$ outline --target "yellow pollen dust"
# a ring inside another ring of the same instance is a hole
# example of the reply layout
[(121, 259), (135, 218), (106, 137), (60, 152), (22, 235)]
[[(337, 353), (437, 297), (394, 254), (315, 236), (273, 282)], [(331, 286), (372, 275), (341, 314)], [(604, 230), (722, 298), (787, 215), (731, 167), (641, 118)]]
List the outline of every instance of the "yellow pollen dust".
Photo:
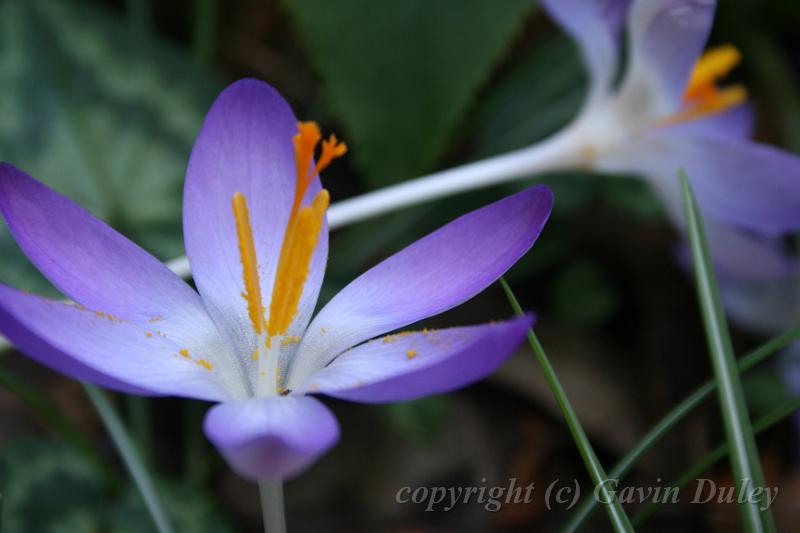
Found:
[(302, 207), (302, 203), (308, 189), (315, 177), (335, 159), (345, 154), (347, 150), (345, 143), (340, 143), (334, 135), (323, 141), (321, 150), (317, 164), (311, 168), (315, 149), (321, 138), (320, 130), (315, 122), (300, 122), (298, 126), (298, 132), (293, 138), (297, 169), (295, 193), (279, 258), (272, 296), (270, 304), (269, 321), (267, 328), (268, 340), (276, 335), (285, 334), (297, 312), (304, 284), (308, 276), (311, 261), (329, 202), (329, 193), (322, 188), (315, 196), (310, 206)]
[(242, 193), (236, 192), (233, 197), (233, 210), (236, 222), (236, 226), (240, 256), (242, 267), (245, 291), (242, 295), (247, 302), (248, 314), (253, 328), (258, 335), (262, 334), (264, 319), (264, 307), (262, 303), (261, 291), (255, 247), (246, 199)]
[(668, 124), (682, 122), (721, 112), (746, 100), (747, 96), (747, 89), (742, 85), (738, 84), (721, 88), (716, 85), (718, 81), (729, 73), (741, 60), (741, 54), (738, 49), (731, 45), (721, 45), (708, 50), (700, 57), (695, 65), (683, 97), (683, 108), (675, 114), (669, 117), (663, 122)]

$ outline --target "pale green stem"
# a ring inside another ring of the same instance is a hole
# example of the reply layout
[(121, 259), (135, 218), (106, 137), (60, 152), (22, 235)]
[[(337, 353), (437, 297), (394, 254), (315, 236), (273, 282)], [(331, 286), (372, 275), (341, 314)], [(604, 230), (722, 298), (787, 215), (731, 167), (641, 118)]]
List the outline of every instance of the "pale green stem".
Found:
[(260, 481), (259, 488), (263, 519), (264, 529), (265, 533), (286, 533), (286, 525), (284, 511), (283, 486), (281, 481)]

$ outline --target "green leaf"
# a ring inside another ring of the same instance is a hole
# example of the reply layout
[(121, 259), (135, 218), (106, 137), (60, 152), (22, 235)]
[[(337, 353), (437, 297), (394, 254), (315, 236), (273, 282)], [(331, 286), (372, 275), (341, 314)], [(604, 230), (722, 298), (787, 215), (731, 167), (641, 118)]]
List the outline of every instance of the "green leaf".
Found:
[(481, 159), (530, 145), (543, 139), (567, 124), (578, 112), (584, 97), (587, 78), (584, 67), (574, 42), (560, 34), (554, 36), (540, 46), (533, 47), (523, 52), (520, 56), (492, 85), (478, 103), (470, 121), (469, 132), (474, 135), (477, 146), (475, 157)]
[[(608, 473), (611, 478), (618, 479), (625, 477), (650, 449), (669, 433), (672, 429), (716, 390), (716, 381), (712, 378), (696, 389), (652, 426), (647, 432)], [(800, 336), (800, 327), (795, 327), (771, 339), (755, 350), (749, 353), (738, 362), (738, 373), (744, 373), (794, 341)], [(598, 506), (596, 499), (590, 496), (583, 499), (561, 531), (565, 533), (574, 533), (580, 529)]]
[[(699, 299), (708, 342), (709, 352), (717, 383), (720, 404), (728, 445), (731, 451), (730, 460), (738, 491), (744, 491), (766, 486), (760, 464), (756, 443), (734, 357), (728, 328), (720, 300), (716, 281), (711, 262), (701, 215), (686, 174), (681, 170), (680, 180), (683, 197), (684, 212), (691, 249)], [(749, 532), (775, 531), (774, 520), (763, 496), (756, 498), (748, 498), (739, 504), (744, 529)]]
[(345, 126), (345, 138), (351, 145), (355, 159), (373, 186), (383, 185), (429, 171), (436, 165), (447, 148), (463, 113), (534, 7), (534, 0), (507, 0), (500, 2), (481, 0), (406, 0), (398, 2), (375, 2), (371, 0), (283, 0), (305, 43), (312, 63), (324, 82), (328, 102)]
[[(177, 50), (156, 40), (154, 36), (104, 11), (78, 2), (51, 0), (6, 0), (0, 4), (0, 64), (3, 70), (3, 85), (0, 91), (0, 159), (11, 162), (89, 209), (162, 258), (171, 258), (182, 253), (180, 223), (182, 183), (187, 157), (204, 115), (219, 87), (213, 77)], [(21, 258), (5, 228), (0, 228), (0, 279), (28, 289), (41, 290), (47, 286)]]
[[(630, 521), (611, 487), (610, 480), (598, 458), (562, 385), (547, 355), (533, 330), (529, 327), (527, 336), (529, 343), (545, 375), (547, 381), (564, 417), (570, 432), (587, 469), (594, 486), (597, 490), (597, 496), (604, 504), (613, 529), (617, 532), (634, 532)], [(523, 316), (524, 312), (512, 290), (505, 280), (501, 276), (500, 283), (507, 298), (516, 315)]]
[[(40, 439), (26, 438), (5, 443), (0, 454), (0, 492), (2, 496), (3, 516), (2, 533), (151, 533), (155, 532), (149, 515), (137, 491), (132, 487), (120, 492), (110, 490), (97, 469), (72, 447), (62, 442)], [(230, 521), (218, 504), (192, 487), (161, 482), (159, 486), (167, 512), (178, 531), (190, 531), (194, 533), (229, 533), (233, 531)]]
[[(711, 451), (699, 461), (673, 481), (669, 482), (666, 486), (681, 488), (695, 480), (715, 464), (727, 456), (730, 451), (727, 444), (723, 444)], [(757, 420), (753, 425), (754, 434), (760, 434), (800, 409), (800, 398), (794, 398), (785, 401)], [(653, 513), (659, 509), (660, 501), (653, 500), (649, 502), (637, 512), (632, 521), (637, 526), (646, 522)]]

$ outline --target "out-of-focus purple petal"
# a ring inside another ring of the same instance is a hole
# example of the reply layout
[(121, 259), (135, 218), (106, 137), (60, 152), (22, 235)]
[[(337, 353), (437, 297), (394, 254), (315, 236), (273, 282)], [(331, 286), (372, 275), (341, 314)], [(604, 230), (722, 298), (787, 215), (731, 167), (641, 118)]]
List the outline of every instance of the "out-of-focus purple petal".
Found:
[(533, 320), (530, 315), (507, 321), (482, 325), (420, 332), (401, 333), (373, 340), (345, 352), (299, 387), (301, 392), (321, 393), (349, 400), (373, 403), (403, 401), (454, 390), (480, 380), (493, 372), (510, 356), (523, 340)]
[(210, 369), (200, 364), (202, 359), (216, 364), (215, 354), (191, 349), (183, 356), (180, 351), (186, 347), (161, 334), (137, 324), (121, 318), (33, 295), (0, 284), (0, 331), (31, 357), (44, 364), (79, 379), (84, 379), (127, 392), (182, 396), (213, 401), (228, 399), (228, 393), (223, 389), (217, 368)]
[(630, 83), (645, 83), (652, 84), (650, 88), (665, 100), (664, 108), (669, 112), (678, 109), (693, 67), (705, 46), (712, 23), (716, 4), (715, 0), (638, 0), (631, 7), (628, 20), (631, 62), (623, 89)]
[(210, 323), (199, 296), (193, 289), (156, 259), (71, 200), (61, 195), (9, 164), (0, 163), (0, 210), (18, 244), (38, 269), (66, 295), (87, 307), (129, 319), (145, 322), (155, 317), (177, 323)]
[[(615, 39), (614, 29), (609, 26), (604, 15), (608, 14), (613, 20), (618, 9), (617, 2), (608, 2), (608, 7), (595, 0), (543, 0), (542, 4), (554, 20), (577, 44), (589, 72), (590, 80), (589, 93), (584, 107), (592, 107), (608, 94), (617, 71), (619, 51)], [(604, 12), (606, 6), (608, 11)]]
[(296, 475), (335, 444), (339, 437), (339, 427), (334, 415), (319, 401), (309, 396), (285, 396), (261, 397), (220, 404), (212, 408), (207, 414), (204, 424), (205, 433), (234, 470), (241, 476), (253, 481), (285, 479)]
[(772, 335), (797, 325), (800, 320), (800, 275), (785, 280), (755, 281), (745, 282), (733, 279), (720, 278), (720, 295), (727, 313), (733, 322), (742, 327), (766, 335)]
[(708, 216), (704, 222), (712, 258), (720, 276), (744, 280), (784, 280), (798, 272), (798, 262), (787, 254), (780, 237), (766, 237), (751, 233), (718, 221)]
[(601, 0), (601, 12), (604, 19), (613, 36), (617, 37), (626, 19), (632, 0)]
[(691, 182), (704, 215), (717, 218), (723, 223), (732, 224), (766, 236), (774, 236), (800, 228), (800, 157), (768, 145), (722, 136), (702, 136), (664, 128), (654, 131), (638, 142), (630, 143), (617, 150), (604, 153), (595, 166), (601, 171), (637, 173), (649, 180), (659, 193), (667, 208), (678, 224), (682, 227), (682, 214), (677, 177), (680, 168), (684, 168)]
[(655, 165), (673, 167), (675, 176), (679, 167), (683, 167), (693, 184), (700, 206), (721, 220), (769, 235), (774, 235), (800, 228), (800, 157), (769, 145), (731, 138), (704, 136), (690, 136), (664, 130), (654, 139), (652, 153)]
[(377, 265), (349, 284), (326, 305), (312, 321), (289, 370), (289, 380), (300, 383), (345, 350), (366, 340), (447, 310), (471, 298), (496, 280), (530, 249), (540, 233), (552, 209), (552, 193), (543, 185), (513, 195), (463, 216), (421, 239)]
[[(244, 194), (247, 200), (257, 255), (264, 306), (268, 308), (279, 254), (294, 195), (296, 170), (292, 137), (297, 131), (297, 120), (288, 104), (275, 89), (261, 81), (247, 79), (236, 82), (222, 92), (209, 111), (191, 154), (184, 191), (184, 229), (187, 251), (195, 281), (212, 317), (229, 342), (240, 353), (252, 353), (256, 342), (248, 316), (246, 302), (241, 296), (244, 286), (232, 200), (236, 191)], [(288, 334), (298, 334), (305, 326), (315, 305), (327, 260), (328, 232), (325, 226), (320, 236), (300, 303), (298, 316)], [(306, 202), (320, 189), (319, 179), (315, 179), (306, 196)]]
[(716, 137), (725, 137), (742, 140), (751, 138), (753, 134), (755, 118), (752, 106), (746, 102), (719, 113), (711, 114), (697, 119), (679, 123), (669, 127), (669, 131), (676, 134), (697, 135)]

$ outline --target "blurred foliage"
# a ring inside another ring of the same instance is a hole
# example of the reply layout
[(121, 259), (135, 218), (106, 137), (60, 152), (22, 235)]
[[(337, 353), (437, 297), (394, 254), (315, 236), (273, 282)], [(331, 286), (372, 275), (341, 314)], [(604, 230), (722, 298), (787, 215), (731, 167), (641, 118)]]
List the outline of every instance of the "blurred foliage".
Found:
[[(117, 533), (144, 533), (154, 531), (151, 520), (137, 492), (132, 487), (122, 490), (110, 490), (95, 468), (73, 449), (61, 443), (39, 439), (18, 441), (12, 445), (3, 447), (0, 456), (0, 489), (3, 495), (3, 533), (98, 533), (110, 531)], [(216, 504), (200, 493), (197, 488), (164, 484), (160, 488), (160, 494), (176, 531), (189, 531), (199, 533), (224, 533), (233, 531), (229, 522)]]
[[(7, 0), (0, 3), (0, 60), (4, 83), (0, 92), (0, 159), (11, 162), (75, 200), (160, 257), (165, 260), (182, 254), (180, 223), (182, 181), (189, 150), (207, 109), (221, 86), (214, 76), (196, 66), (186, 54), (160, 41), (155, 36), (93, 6), (66, 0)], [(16, 250), (5, 228), (0, 232), (0, 279), (17, 286), (40, 290), (48, 287)]]
[(310, 59), (322, 77), (330, 107), (345, 125), (355, 156), (371, 188), (429, 171), (439, 161), (475, 92), (487, 78), (534, 5), (533, 0), (507, 0), (501, 3), (472, 0), (377, 2), (369, 0), (285, 0), (285, 4), (308, 47)]

